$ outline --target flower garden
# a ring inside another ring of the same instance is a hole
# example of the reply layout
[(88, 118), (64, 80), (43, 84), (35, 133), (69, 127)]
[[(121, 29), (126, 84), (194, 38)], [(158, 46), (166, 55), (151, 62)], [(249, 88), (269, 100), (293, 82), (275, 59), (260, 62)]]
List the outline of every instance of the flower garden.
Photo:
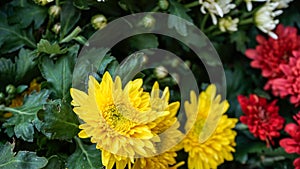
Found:
[(300, 169), (300, 2), (295, 0), (119, 0), (1, 0), (0, 5), (0, 169), (101, 169), (293, 169)]

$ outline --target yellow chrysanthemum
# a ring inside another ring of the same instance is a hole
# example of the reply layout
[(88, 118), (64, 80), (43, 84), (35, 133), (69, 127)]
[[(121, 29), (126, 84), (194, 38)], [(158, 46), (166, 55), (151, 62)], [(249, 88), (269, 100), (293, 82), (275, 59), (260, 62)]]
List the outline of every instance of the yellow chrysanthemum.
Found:
[(151, 108), (156, 111), (167, 111), (171, 112), (166, 116), (160, 117), (154, 121), (149, 123), (152, 132), (156, 135), (160, 135), (160, 142), (155, 144), (156, 149), (158, 155), (152, 157), (142, 158), (137, 158), (132, 169), (175, 169), (184, 164), (184, 162), (176, 163), (175, 157), (177, 156), (176, 151), (179, 149), (174, 145), (177, 145), (180, 140), (184, 135), (178, 130), (179, 126), (179, 122), (177, 121), (176, 114), (178, 109), (180, 105), (179, 102), (174, 102), (169, 105), (169, 98), (170, 96), (168, 87), (165, 88), (161, 96), (160, 95), (159, 85), (156, 81), (152, 88), (151, 94), (150, 98)]
[(92, 77), (90, 75), (89, 83), (88, 94), (73, 88), (71, 90), (71, 95), (73, 99), (72, 104), (74, 107), (74, 112), (85, 122), (78, 127), (83, 130), (78, 135), (82, 138), (86, 138), (91, 137), (91, 142), (96, 144), (96, 148), (102, 150), (102, 163), (107, 169), (111, 169), (116, 164), (116, 169), (123, 169), (128, 164), (129, 168), (133, 162), (135, 157), (148, 157), (154, 155), (156, 152), (155, 142), (159, 142), (161, 141), (160, 137), (156, 138), (158, 134), (151, 130), (158, 124), (153, 122), (158, 120), (161, 117), (171, 114), (173, 110), (172, 104), (160, 105), (165, 102), (155, 104), (151, 104), (149, 93), (143, 91), (142, 84), (143, 83), (142, 79), (138, 79), (128, 82), (123, 90), (121, 79), (117, 76), (114, 82), (107, 71), (104, 75), (100, 84)]
[[(220, 103), (221, 99), (220, 95), (216, 96), (216, 89), (215, 85), (210, 85), (206, 90), (201, 93), (198, 100), (195, 92), (191, 91), (191, 102), (185, 102), (185, 109), (188, 120), (186, 126), (185, 125), (186, 130), (190, 129), (186, 137), (181, 144), (185, 151), (189, 153), (188, 162), (188, 169), (216, 169), (218, 165), (222, 164), (226, 160), (230, 161), (233, 160), (232, 152), (235, 152), (234, 146), (236, 145), (235, 140), (236, 133), (233, 129), (238, 120), (234, 118), (228, 118), (227, 115), (221, 115), (226, 112), (229, 107), (227, 100), (221, 102)], [(209, 132), (205, 130), (211, 130), (215, 129), (205, 141), (201, 143), (201, 137), (203, 137), (202, 133)], [(219, 120), (206, 121), (211, 112), (217, 118), (219, 113), (221, 116)], [(206, 122), (210, 127), (204, 127)], [(216, 128), (212, 126), (217, 125)]]

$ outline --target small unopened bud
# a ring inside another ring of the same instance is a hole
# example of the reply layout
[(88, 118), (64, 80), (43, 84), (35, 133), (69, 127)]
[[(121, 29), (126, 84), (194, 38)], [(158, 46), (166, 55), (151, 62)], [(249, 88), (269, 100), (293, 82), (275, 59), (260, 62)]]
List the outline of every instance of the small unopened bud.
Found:
[(16, 89), (13, 85), (9, 84), (11, 85), (7, 85), (6, 88), (6, 92), (9, 94), (15, 94), (16, 90)]
[(185, 63), (185, 68), (188, 69), (191, 67), (191, 62), (188, 60), (187, 60), (183, 63)]
[(176, 82), (178, 84), (180, 79), (179, 75), (176, 73), (175, 73), (171, 74), (171, 75), (175, 84)]
[(5, 99), (5, 94), (1, 92), (0, 95), (0, 103), (2, 103)]
[(55, 18), (59, 16), (61, 9), (61, 7), (56, 5), (52, 5), (49, 9), (48, 11), (49, 15)]
[(93, 16), (91, 20), (92, 25), (94, 28), (99, 30), (104, 28), (107, 24), (107, 20), (105, 16), (101, 14), (99, 14), (94, 16)]
[(157, 78), (161, 79), (167, 76), (168, 74), (168, 73), (167, 69), (163, 66), (159, 66), (155, 68), (154, 72)]
[(44, 6), (49, 3), (55, 1), (53, 0), (34, 0), (35, 3), (39, 5)]
[(59, 34), (61, 27), (60, 23), (57, 23), (54, 25), (53, 26), (51, 30), (56, 34)]
[(159, 0), (158, 5), (162, 10), (164, 10), (168, 9), (169, 5), (169, 2), (166, 0)]
[(180, 63), (178, 59), (174, 59), (171, 63), (172, 67), (177, 67), (179, 64)]
[(150, 15), (148, 15), (144, 17), (142, 21), (144, 27), (149, 28), (153, 27), (154, 26), (156, 21), (154, 17)]

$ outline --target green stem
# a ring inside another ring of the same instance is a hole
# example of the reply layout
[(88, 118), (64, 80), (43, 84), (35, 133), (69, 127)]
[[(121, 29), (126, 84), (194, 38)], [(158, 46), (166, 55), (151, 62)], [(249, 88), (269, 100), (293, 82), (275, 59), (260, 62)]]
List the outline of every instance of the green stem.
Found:
[(213, 25), (204, 30), (204, 33), (207, 33), (217, 28), (217, 26), (215, 25)]
[(195, 7), (200, 5), (199, 1), (195, 1), (184, 5), (185, 8), (190, 8)]
[(49, 20), (47, 24), (46, 31), (45, 33), (46, 37), (48, 36), (50, 32), (50, 28), (54, 20), (53, 16), (50, 15), (49, 18)]
[(212, 37), (217, 36), (226, 32), (218, 31), (217, 31), (211, 34)]
[(251, 18), (241, 20), (239, 23), (239, 25), (242, 25), (251, 24), (255, 21), (254, 20), (251, 16)]
[(208, 15), (210, 14), (205, 14), (201, 22), (200, 29), (202, 32), (204, 29), (205, 25), (208, 18)]
[(55, 5), (59, 6), (60, 4), (59, 0), (55, 0)]
[(159, 11), (160, 7), (158, 6), (157, 6), (151, 10), (151, 12), (155, 12)]
[(79, 34), (82, 30), (78, 25), (69, 35), (60, 41), (60, 43), (65, 43), (70, 41)]

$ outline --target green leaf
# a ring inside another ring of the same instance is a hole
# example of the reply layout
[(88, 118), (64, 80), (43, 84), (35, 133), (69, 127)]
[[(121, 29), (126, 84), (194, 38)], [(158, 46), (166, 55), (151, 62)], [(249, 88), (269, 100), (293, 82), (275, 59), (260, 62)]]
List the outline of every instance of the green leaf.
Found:
[(37, 51), (39, 52), (43, 52), (49, 54), (63, 54), (67, 52), (67, 49), (66, 48), (61, 50), (60, 46), (57, 43), (51, 44), (50, 43), (48, 40), (42, 39), (41, 39), (39, 43), (37, 45)]
[(239, 31), (232, 33), (230, 36), (230, 41), (231, 43), (235, 43), (236, 47), (236, 50), (242, 52), (240, 53), (244, 53), (246, 49), (246, 43), (249, 42), (249, 39), (245, 32), (246, 31)]
[(90, 9), (86, 0), (74, 0), (73, 3), (73, 5), (79, 9), (84, 10), (89, 10)]
[(21, 28), (25, 28), (29, 26), (32, 23), (34, 23), (34, 29), (37, 29), (41, 27), (41, 26), (44, 22), (48, 14), (48, 8), (44, 6), (40, 6), (36, 4), (35, 4), (31, 1), (28, 2), (28, 0), (23, 0), (22, 4), (21, 5), (19, 0), (16, 0), (12, 2), (15, 7), (14, 9), (15, 11), (15, 16), (14, 16), (18, 23), (20, 24)]
[(294, 154), (289, 154), (281, 147), (277, 147), (279, 148), (273, 149), (269, 148), (269, 149), (264, 150), (263, 154), (267, 156), (276, 156), (274, 157), (279, 156), (284, 156), (286, 158), (292, 159), (297, 158), (298, 155)]
[[(3, 87), (9, 84), (14, 82), (15, 81), (15, 77), (14, 76), (16, 73), (16, 68), (13, 62), (9, 59), (4, 58), (0, 58), (0, 73), (1, 87)], [(4, 90), (3, 88), (2, 90)]]
[(141, 34), (143, 35), (139, 35), (131, 37), (128, 41), (128, 42), (130, 45), (134, 50), (135, 51), (143, 49), (152, 48), (157, 48), (159, 44), (158, 39), (155, 35), (151, 34)]
[(16, 155), (13, 151), (14, 147), (14, 144), (6, 143), (6, 144), (0, 147), (0, 169), (39, 169), (47, 165), (47, 159), (43, 157), (38, 157), (35, 152), (21, 151), (19, 151)]
[(42, 169), (65, 169), (64, 161), (58, 156), (56, 155), (54, 155), (48, 158), (48, 162), (47, 165)]
[(19, 94), (23, 93), (28, 87), (27, 85), (21, 85), (16, 88), (16, 93)]
[[(185, 12), (188, 12), (188, 9), (181, 5), (181, 4), (174, 0), (170, 0), (170, 6), (168, 11), (172, 14), (182, 18), (190, 22), (192, 22), (192, 21), (191, 17)], [(176, 17), (169, 17), (168, 22), (168, 27), (171, 28), (175, 28), (178, 33), (183, 36), (187, 36), (187, 27), (186, 22), (183, 22), (183, 20), (179, 19)]]
[(234, 158), (235, 160), (240, 162), (243, 164), (245, 164), (248, 160), (248, 153), (261, 153), (262, 151), (267, 149), (266, 144), (262, 142), (258, 141), (251, 140), (247, 139), (248, 138), (241, 134), (238, 134), (237, 138), (236, 136), (236, 142), (237, 144), (236, 149), (236, 153), (234, 154)]
[(32, 51), (24, 49), (21, 49), (18, 57), (15, 57), (15, 63), (13, 63), (11, 59), (1, 58), (0, 59), (0, 79), (2, 86), (2, 87), (7, 85), (10, 84), (15, 84), (15, 85), (19, 84), (22, 80), (28, 73), (29, 72), (34, 69), (37, 62), (34, 60), (36, 56)]
[(60, 15), (61, 27), (60, 36), (61, 40), (65, 37), (70, 30), (75, 26), (79, 19), (81, 15), (80, 11), (75, 8), (72, 3), (72, 1), (64, 1), (64, 3), (61, 8), (61, 17)]
[(145, 60), (145, 56), (146, 57), (144, 53), (139, 52), (131, 55), (123, 62), (122, 62), (116, 70), (115, 72), (115, 76), (120, 76), (122, 80), (123, 85), (124, 85), (130, 81), (141, 69)]
[(13, 113), (13, 116), (6, 121), (6, 122), (2, 125), (8, 129), (13, 127), (14, 131), (14, 132), (17, 138), (21, 138), (26, 141), (31, 142), (33, 141), (34, 127), (35, 124), (38, 123), (37, 112), (41, 109), (43, 108), (43, 104), (45, 104), (48, 97), (50, 93), (48, 90), (41, 90), (39, 93), (35, 92), (24, 98), (24, 103), (22, 106), (14, 108), (8, 107), (0, 106), (0, 111), (9, 111)]
[(54, 63), (51, 59), (47, 57), (43, 57), (40, 62), (39, 66), (42, 76), (46, 79), (49, 86), (48, 87), (53, 91), (56, 98), (67, 99), (69, 98), (70, 94), (69, 95), (69, 90), (71, 86), (72, 80), (72, 74), (76, 56), (79, 49), (79, 45), (76, 45), (70, 48), (69, 47), (69, 52), (65, 55), (58, 58), (58, 60)]
[(67, 168), (74, 169), (81, 169), (85, 168), (92, 169), (100, 169), (98, 168), (102, 167), (101, 160), (100, 150), (96, 149), (95, 144), (91, 145), (87, 145), (83, 144), (79, 138), (75, 137), (76, 143), (77, 143), (77, 147), (74, 153), (68, 158), (67, 163)]
[(22, 29), (21, 29), (20, 25), (17, 24), (13, 25), (9, 25), (7, 20), (7, 16), (5, 13), (1, 12), (0, 13), (0, 41), (1, 53), (10, 53), (15, 51), (21, 48), (25, 45), (29, 46), (27, 47), (35, 48), (36, 46), (36, 44), (33, 36), (31, 31), (30, 30), (26, 31)]
[(18, 56), (15, 60), (16, 65), (16, 69), (15, 82), (17, 82), (21, 81), (26, 74), (36, 66), (37, 62), (35, 59), (36, 58), (36, 54), (32, 51), (24, 49), (21, 49)]
[(96, 72), (99, 68), (101, 69), (102, 60), (103, 60), (109, 50), (110, 49), (104, 48), (91, 48), (81, 52), (76, 62), (76, 69), (74, 69), (73, 76), (73, 87), (80, 90), (86, 90), (86, 88), (88, 81), (88, 76), (92, 74), (92, 73), (96, 73)]
[(112, 62), (116, 61), (116, 58), (112, 56), (111, 57), (108, 53), (108, 55), (105, 55), (101, 62), (101, 63), (97, 71), (99, 74), (104, 74), (104, 73), (107, 68)]
[(41, 127), (42, 128), (40, 129), (45, 131), (45, 133), (50, 133), (49, 136), (50, 139), (71, 140), (78, 132), (79, 131), (78, 126), (78, 121), (77, 116), (73, 113), (71, 105), (64, 102), (61, 102), (61, 100), (56, 100), (52, 102), (45, 105), (44, 104), (44, 109), (39, 111), (38, 114), (39, 119), (43, 122)]

